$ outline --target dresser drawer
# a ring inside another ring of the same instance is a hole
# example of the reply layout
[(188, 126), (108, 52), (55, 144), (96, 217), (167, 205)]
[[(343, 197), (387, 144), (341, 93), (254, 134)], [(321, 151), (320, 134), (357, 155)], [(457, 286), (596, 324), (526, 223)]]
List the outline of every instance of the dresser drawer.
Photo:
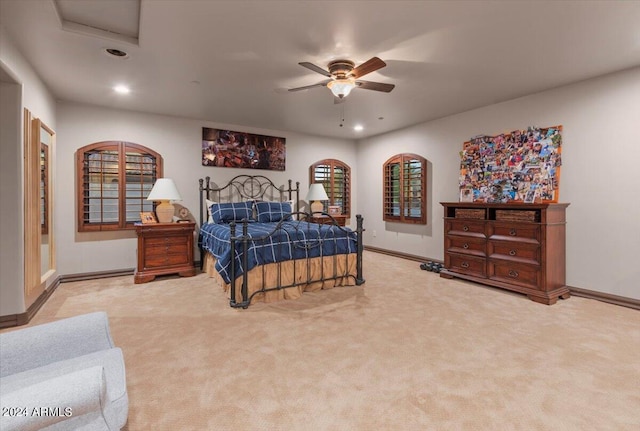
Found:
[(481, 277), (486, 277), (486, 260), (478, 257), (466, 255), (461, 255), (453, 253), (446, 253), (445, 258), (445, 265), (447, 270)]
[(532, 243), (540, 243), (540, 226), (535, 224), (500, 223), (491, 223), (488, 228), (488, 236), (490, 240), (495, 240), (518, 241)]
[(530, 243), (524, 243), (509, 241), (496, 241), (490, 240), (487, 244), (487, 256), (493, 259), (500, 259), (529, 264), (540, 264), (540, 249), (539, 245)]
[(470, 236), (482, 238), (485, 238), (485, 223), (482, 221), (474, 221), (462, 219), (451, 219), (445, 221), (445, 234), (452, 235), (466, 236)]
[(486, 255), (485, 249), (486, 247), (486, 240), (479, 238), (451, 235), (447, 235), (445, 238), (445, 251), (455, 253), (473, 255), (483, 257)]
[(511, 262), (492, 260), (488, 261), (488, 277), (489, 279), (539, 290), (541, 278), (541, 271), (539, 266), (529, 265), (524, 265)]

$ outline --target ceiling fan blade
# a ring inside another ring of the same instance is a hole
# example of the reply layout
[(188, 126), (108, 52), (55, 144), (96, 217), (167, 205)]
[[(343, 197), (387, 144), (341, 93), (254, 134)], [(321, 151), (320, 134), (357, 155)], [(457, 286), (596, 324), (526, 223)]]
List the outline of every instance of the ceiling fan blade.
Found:
[(386, 66), (386, 63), (377, 57), (374, 57), (369, 60), (363, 63), (355, 68), (351, 71), (351, 75), (356, 78), (362, 77), (367, 74), (382, 68)]
[(329, 81), (330, 83), (330, 80), (326, 80), (319, 83), (314, 84), (300, 87), (289, 89), (287, 90), (291, 92), (297, 91), (300, 91), (305, 90), (316, 87), (322, 87), (326, 86)]
[(391, 92), (396, 86), (393, 84), (382, 83), (366, 81), (360, 81), (360, 80), (356, 82), (357, 87), (364, 89), (385, 92)]
[(309, 62), (300, 62), (298, 64), (313, 71), (328, 77), (329, 77), (333, 76), (329, 72)]

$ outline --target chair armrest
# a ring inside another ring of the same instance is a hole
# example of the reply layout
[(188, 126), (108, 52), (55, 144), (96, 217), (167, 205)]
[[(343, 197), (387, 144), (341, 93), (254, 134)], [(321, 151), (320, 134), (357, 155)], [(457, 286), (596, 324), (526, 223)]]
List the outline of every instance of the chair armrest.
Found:
[(103, 410), (103, 406), (107, 405), (107, 396), (106, 383), (103, 366), (95, 366), (53, 378), (7, 393), (2, 393), (0, 397), (0, 403), (3, 413), (0, 417), (0, 428), (4, 431), (36, 431), (54, 424), (87, 415), (86, 420), (93, 422), (104, 423), (104, 429), (109, 429)]
[(2, 377), (67, 359), (114, 347), (110, 333), (107, 316), (105, 312), (95, 312), (40, 325), (0, 334), (0, 377)]

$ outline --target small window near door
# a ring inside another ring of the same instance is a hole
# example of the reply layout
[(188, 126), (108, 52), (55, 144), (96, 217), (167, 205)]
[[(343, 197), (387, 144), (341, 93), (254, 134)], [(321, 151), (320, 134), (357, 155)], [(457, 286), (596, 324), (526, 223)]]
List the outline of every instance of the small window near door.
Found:
[(88, 145), (77, 150), (77, 179), (78, 232), (133, 229), (135, 222), (140, 221), (140, 213), (154, 211), (153, 202), (145, 200), (156, 180), (162, 176), (162, 157), (157, 153), (143, 146), (128, 142), (106, 141)]
[(418, 155), (405, 153), (396, 155), (385, 162), (383, 169), (384, 182), (383, 187), (383, 220), (404, 223), (426, 224), (426, 170), (427, 166), (426, 159)]
[(310, 184), (317, 183), (322, 184), (330, 200), (323, 202), (323, 211), (328, 213), (328, 206), (339, 206), (342, 215), (350, 216), (350, 167), (345, 163), (339, 160), (333, 159), (326, 159), (316, 162), (310, 166)]

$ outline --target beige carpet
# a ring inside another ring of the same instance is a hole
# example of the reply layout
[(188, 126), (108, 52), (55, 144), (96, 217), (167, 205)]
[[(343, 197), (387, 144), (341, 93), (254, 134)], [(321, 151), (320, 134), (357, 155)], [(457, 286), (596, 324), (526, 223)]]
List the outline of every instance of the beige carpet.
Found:
[(418, 269), (420, 264), (365, 251), (365, 285), (307, 293), (300, 300), (255, 305), (247, 310), (231, 310), (225, 297), (203, 273), (191, 278), (164, 277), (147, 284), (133, 285), (133, 276), (62, 284), (30, 324), (36, 324), (97, 310), (108, 312), (115, 342), (124, 349), (130, 402), (128, 430), (581, 430), (640, 430), (640, 313), (630, 309), (576, 297), (547, 306), (535, 303), (520, 295), (461, 281), (442, 279), (436, 274)]

